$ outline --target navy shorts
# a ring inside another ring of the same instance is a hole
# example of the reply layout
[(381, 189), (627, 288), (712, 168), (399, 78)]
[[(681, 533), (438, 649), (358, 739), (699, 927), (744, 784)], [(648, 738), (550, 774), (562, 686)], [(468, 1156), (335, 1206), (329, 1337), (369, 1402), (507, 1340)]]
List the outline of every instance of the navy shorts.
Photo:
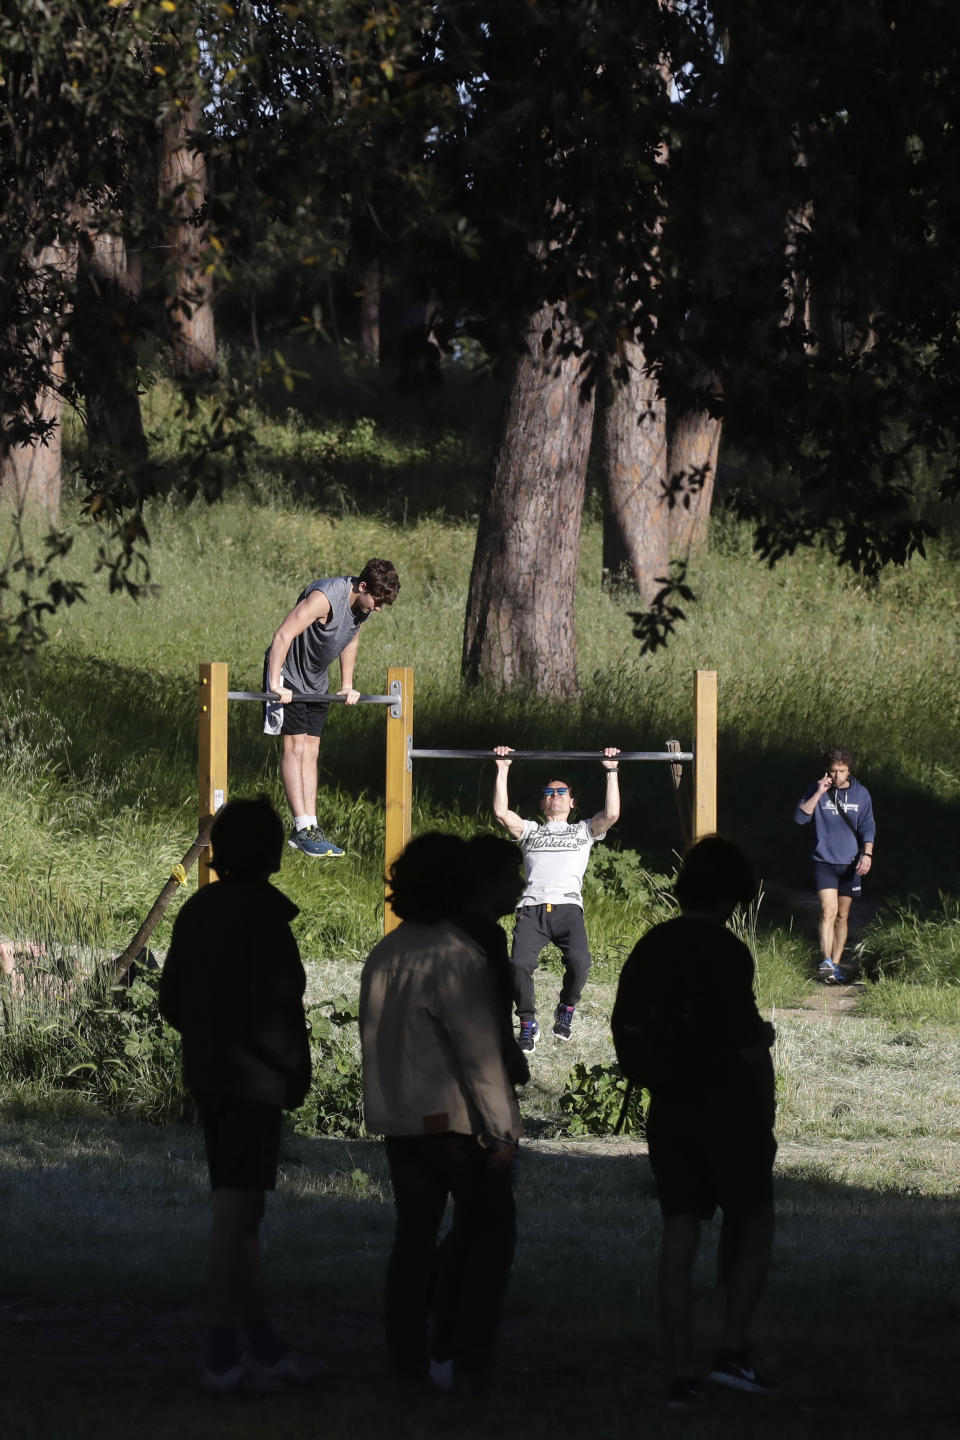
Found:
[(215, 1095), (204, 1092), (195, 1095), (203, 1131), (212, 1189), (234, 1189), (244, 1191), (265, 1191), (275, 1189), (279, 1156), (282, 1116), (282, 1108), (260, 1102)]
[(694, 1214), (708, 1220), (719, 1206), (725, 1215), (736, 1218), (773, 1201), (773, 1168), (777, 1147), (770, 1125), (759, 1116), (745, 1116), (733, 1103), (727, 1112), (707, 1114), (701, 1101), (652, 1100), (647, 1119), (648, 1150), (662, 1214), (666, 1217)]
[(861, 876), (855, 872), (859, 857), (845, 866), (818, 861), (814, 861), (814, 871), (815, 887), (818, 893), (822, 890), (836, 890), (840, 896), (858, 898), (861, 894)]

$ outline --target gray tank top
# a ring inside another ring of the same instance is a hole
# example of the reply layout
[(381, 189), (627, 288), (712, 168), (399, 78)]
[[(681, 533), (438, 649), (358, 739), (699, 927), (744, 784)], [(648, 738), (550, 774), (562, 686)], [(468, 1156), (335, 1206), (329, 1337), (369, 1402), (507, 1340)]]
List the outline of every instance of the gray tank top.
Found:
[(349, 596), (355, 577), (345, 576), (316, 580), (310, 583), (298, 597), (297, 604), (317, 590), (322, 591), (331, 605), (331, 613), (325, 625), (314, 622), (294, 640), (283, 663), (283, 674), (286, 684), (295, 692), (311, 694), (326, 694), (329, 689), (328, 667), (342, 652), (357, 633), (367, 615), (355, 616), (349, 606)]

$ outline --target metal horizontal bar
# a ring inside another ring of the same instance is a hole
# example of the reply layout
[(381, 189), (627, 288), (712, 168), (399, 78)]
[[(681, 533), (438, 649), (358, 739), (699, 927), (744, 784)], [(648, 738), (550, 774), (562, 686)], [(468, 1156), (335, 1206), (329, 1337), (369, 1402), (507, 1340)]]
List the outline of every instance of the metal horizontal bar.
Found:
[(693, 761), (693, 752), (653, 752), (621, 751), (616, 757), (606, 757), (602, 751), (553, 751), (513, 750), (507, 757), (499, 757), (491, 750), (469, 749), (425, 749), (411, 748), (409, 754), (411, 759), (489, 759), (506, 758), (511, 760), (522, 759), (533, 759), (545, 761), (602, 760), (612, 758), (622, 761), (655, 761), (674, 762)]
[[(331, 694), (315, 695), (293, 693), (293, 701), (302, 703), (327, 704), (345, 703), (346, 697), (340, 694)], [(264, 702), (277, 699), (274, 694), (262, 692), (238, 691), (228, 691), (227, 698), (231, 700)], [(376, 695), (360, 694), (358, 704), (397, 704), (400, 697), (391, 695)]]

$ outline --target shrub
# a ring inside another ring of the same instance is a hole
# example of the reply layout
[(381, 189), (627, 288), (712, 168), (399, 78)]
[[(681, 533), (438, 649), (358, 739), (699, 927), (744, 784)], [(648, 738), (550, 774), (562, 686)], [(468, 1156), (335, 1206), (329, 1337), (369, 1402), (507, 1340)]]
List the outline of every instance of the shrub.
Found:
[(595, 1065), (588, 1067), (580, 1061), (574, 1067), (559, 1101), (559, 1107), (566, 1119), (565, 1129), (572, 1135), (606, 1135), (614, 1133), (621, 1114), (624, 1118), (620, 1133), (644, 1135), (644, 1091), (633, 1086), (618, 1065)]
[(357, 1002), (339, 995), (335, 1000), (322, 1002), (309, 1010), (313, 1072), (310, 1090), (303, 1104), (294, 1114), (294, 1127), (298, 1133), (356, 1138), (364, 1135), (362, 1075), (356, 1026), (358, 1011)]

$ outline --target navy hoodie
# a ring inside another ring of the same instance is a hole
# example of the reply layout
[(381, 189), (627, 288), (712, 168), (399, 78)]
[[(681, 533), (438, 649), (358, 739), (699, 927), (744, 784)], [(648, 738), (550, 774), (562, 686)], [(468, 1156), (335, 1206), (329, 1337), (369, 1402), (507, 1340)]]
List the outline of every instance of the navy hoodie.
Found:
[(812, 857), (814, 861), (843, 866), (851, 864), (863, 851), (864, 844), (874, 840), (876, 830), (870, 793), (852, 776), (846, 789), (831, 788), (822, 795), (812, 815), (806, 814), (800, 807), (817, 791), (817, 784), (811, 785), (798, 802), (794, 814), (795, 822), (802, 825), (814, 821), (814, 842)]

